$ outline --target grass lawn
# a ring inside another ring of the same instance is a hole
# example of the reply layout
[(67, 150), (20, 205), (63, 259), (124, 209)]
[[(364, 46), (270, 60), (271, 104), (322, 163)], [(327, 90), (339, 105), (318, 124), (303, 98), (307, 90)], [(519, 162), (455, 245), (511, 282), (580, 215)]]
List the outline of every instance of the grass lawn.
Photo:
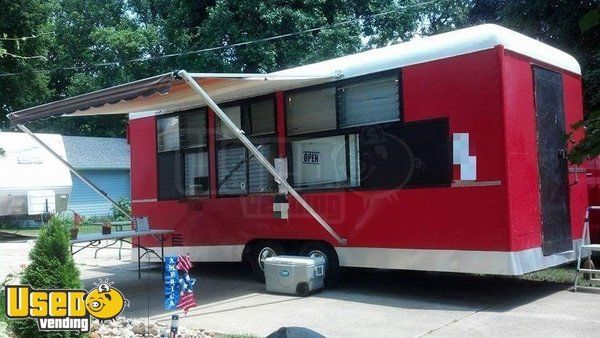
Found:
[[(39, 233), (40, 229), (39, 228), (27, 227), (2, 226), (1, 226), (0, 227), (0, 232), (7, 234), (24, 236), (31, 237), (37, 237)], [(84, 225), (79, 228), (79, 234), (94, 233), (101, 233), (101, 225)]]
[[(518, 277), (525, 280), (552, 282), (556, 283), (573, 284), (574, 282), (576, 268), (574, 263), (551, 268), (531, 273)], [(580, 274), (579, 286), (589, 286), (591, 285), (600, 287), (600, 283), (588, 281), (583, 278), (583, 274)], [(600, 262), (597, 256), (593, 259), (596, 267), (598, 267)], [(595, 278), (600, 278), (600, 275), (596, 275)]]

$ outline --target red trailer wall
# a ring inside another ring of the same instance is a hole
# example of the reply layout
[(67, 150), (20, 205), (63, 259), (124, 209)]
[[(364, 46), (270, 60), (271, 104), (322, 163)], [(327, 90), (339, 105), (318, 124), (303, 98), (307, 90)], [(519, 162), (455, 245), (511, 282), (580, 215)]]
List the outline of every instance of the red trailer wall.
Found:
[[(502, 58), (504, 84), (505, 126), (508, 176), (507, 180), (509, 209), (511, 226), (512, 250), (522, 250), (528, 248), (540, 246), (542, 242), (541, 217), (536, 129), (536, 117), (534, 92), (533, 65), (537, 65), (563, 74), (564, 97), (566, 117), (566, 129), (569, 130), (571, 125), (583, 118), (581, 83), (580, 77), (558, 70), (546, 65), (534, 62), (530, 59), (501, 48), (499, 52)], [(573, 238), (579, 238), (587, 202), (585, 180), (581, 173), (579, 183), (570, 186), (570, 209)], [(574, 175), (570, 173), (570, 183), (574, 184)], [(579, 131), (574, 138), (579, 140), (582, 135)]]
[[(491, 50), (402, 68), (403, 81), (404, 121), (411, 122), (441, 117), (449, 117), (450, 133), (469, 133), (471, 142), (471, 155), (477, 156), (477, 179), (485, 186), (405, 189), (401, 190), (366, 190), (305, 193), (305, 199), (343, 236), (347, 238), (350, 246), (402, 248), (481, 250), (507, 251), (511, 249), (506, 201), (504, 142), (500, 69), (496, 50)], [(131, 140), (132, 160), (132, 177), (133, 209), (135, 214), (149, 216), (154, 227), (171, 228), (184, 235), (184, 245), (215, 245), (243, 244), (252, 239), (261, 238), (326, 239), (336, 244), (314, 220), (295, 202), (291, 200), (289, 221), (272, 219), (272, 196), (232, 197), (182, 201), (136, 202), (156, 198), (155, 118), (149, 117), (131, 121)], [(146, 239), (148, 245), (155, 245), (152, 239)]]
[[(473, 186), (390, 190), (364, 190), (303, 193), (306, 199), (353, 247), (361, 247), (513, 251), (540, 246), (540, 218), (538, 188), (535, 120), (531, 68), (528, 61), (512, 56), (500, 48), (402, 68), (404, 116), (405, 123), (437, 118), (449, 118), (450, 139), (453, 133), (470, 133), (470, 155), (477, 156), (477, 184)], [(155, 117), (130, 120), (132, 163), (132, 192), (134, 214), (150, 216), (153, 227), (174, 229), (183, 236), (185, 246), (244, 244), (258, 238), (324, 239), (338, 245), (296, 202), (290, 199), (290, 220), (272, 219), (272, 195), (237, 197), (208, 198), (192, 200), (147, 202), (157, 197)], [(581, 117), (580, 81), (576, 76), (564, 75), (568, 124)], [(585, 202), (584, 183), (572, 187), (572, 218), (576, 227), (583, 214), (579, 211)], [(153, 239), (144, 239), (145, 244), (152, 246), (157, 244)], [(215, 187), (212, 169), (211, 187)], [(455, 178), (459, 178), (457, 165)], [(214, 162), (213, 153), (208, 157)]]

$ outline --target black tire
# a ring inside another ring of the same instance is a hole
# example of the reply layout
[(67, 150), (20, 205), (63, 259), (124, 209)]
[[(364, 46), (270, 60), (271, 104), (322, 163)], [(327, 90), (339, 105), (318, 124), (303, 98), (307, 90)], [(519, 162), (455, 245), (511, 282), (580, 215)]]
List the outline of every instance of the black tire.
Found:
[(298, 283), (296, 290), (296, 294), (302, 297), (304, 297), (308, 296), (310, 290), (308, 284), (304, 282), (300, 283)]
[[(260, 262), (261, 260), (259, 256), (265, 254), (265, 250), (269, 250), (276, 255), (281, 255), (284, 251), (282, 246), (279, 242), (275, 241), (260, 241), (255, 243), (252, 249), (250, 257), (250, 261), (253, 275), (257, 282), (261, 283), (265, 283), (265, 279), (263, 267)], [(272, 255), (268, 255), (269, 258)]]
[(300, 252), (300, 255), (304, 256), (321, 255), (325, 258), (326, 262), (325, 271), (325, 288), (334, 288), (339, 283), (341, 271), (340, 270), (339, 260), (334, 248), (329, 244), (322, 242), (307, 242), (302, 245)]

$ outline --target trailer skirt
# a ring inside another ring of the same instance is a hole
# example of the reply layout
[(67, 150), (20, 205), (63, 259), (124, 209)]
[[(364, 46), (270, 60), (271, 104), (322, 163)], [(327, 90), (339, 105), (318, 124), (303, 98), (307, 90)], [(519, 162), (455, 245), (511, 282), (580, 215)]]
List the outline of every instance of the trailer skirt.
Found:
[[(347, 247), (335, 247), (341, 266), (350, 267), (390, 269), (482, 274), (501, 275), (520, 275), (571, 262), (576, 259), (574, 250), (559, 253), (544, 257), (541, 247), (512, 252), (504, 251), (448, 250)], [(189, 246), (165, 247), (165, 254), (170, 255), (189, 254), (192, 261), (201, 262), (238, 262), (242, 260), (243, 245), (216, 245), (214, 246)], [(573, 240), (573, 247), (577, 248), (581, 240)], [(133, 248), (132, 261), (138, 260)], [(157, 246), (150, 249), (161, 250)]]

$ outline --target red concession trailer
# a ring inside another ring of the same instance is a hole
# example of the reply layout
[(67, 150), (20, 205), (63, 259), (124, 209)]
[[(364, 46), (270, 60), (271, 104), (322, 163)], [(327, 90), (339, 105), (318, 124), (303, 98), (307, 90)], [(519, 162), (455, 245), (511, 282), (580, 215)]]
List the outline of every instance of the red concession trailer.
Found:
[[(166, 86), (166, 75), (137, 82), (137, 92), (123, 87), (103, 92), (110, 98), (58, 111), (74, 115), (129, 113), (128, 136), (131, 148), (132, 214), (149, 217), (152, 226), (176, 230), (166, 253), (190, 255), (193, 261), (230, 262), (249, 260), (260, 279), (263, 258), (280, 254), (325, 255), (331, 276), (338, 266), (511, 275), (518, 275), (575, 260), (573, 248), (580, 240), (587, 199), (586, 180), (566, 161), (564, 136), (568, 127), (583, 117), (580, 67), (574, 57), (523, 35), (495, 25), (482, 25), (269, 74), (263, 80), (231, 74), (190, 74), (227, 116), (277, 169), (333, 231), (329, 231), (295, 199), (289, 198), (289, 210), (277, 194), (281, 188), (250, 150), (244, 146), (207, 100), (201, 100), (175, 75)], [(10, 116), (14, 125), (23, 123), (40, 111), (22, 111)], [(141, 244), (155, 248), (158, 243), (148, 238)]]

